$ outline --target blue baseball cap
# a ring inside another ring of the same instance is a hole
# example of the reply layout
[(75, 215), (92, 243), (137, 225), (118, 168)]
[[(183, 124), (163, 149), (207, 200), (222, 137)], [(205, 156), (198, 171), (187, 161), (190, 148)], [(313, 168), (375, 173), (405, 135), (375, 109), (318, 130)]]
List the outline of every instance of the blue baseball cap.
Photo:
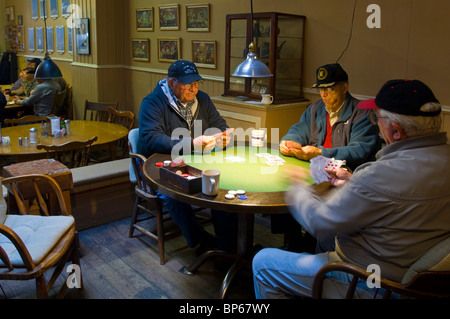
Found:
[(203, 80), (203, 79), (199, 74), (197, 68), (193, 62), (188, 61), (179, 59), (171, 64), (168, 70), (168, 78), (174, 78), (178, 80), (184, 84), (189, 84), (196, 81)]

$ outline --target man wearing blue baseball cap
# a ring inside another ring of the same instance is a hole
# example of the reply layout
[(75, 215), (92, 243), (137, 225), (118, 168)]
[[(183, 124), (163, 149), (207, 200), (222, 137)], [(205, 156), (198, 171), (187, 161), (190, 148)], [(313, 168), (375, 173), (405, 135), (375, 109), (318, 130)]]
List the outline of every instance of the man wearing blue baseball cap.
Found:
[[(384, 84), (375, 99), (360, 102), (359, 107), (371, 111), (373, 124), (377, 124), (387, 144), (376, 155), (376, 161), (361, 165), (352, 173), (342, 169), (329, 169), (330, 183), (338, 187), (327, 198), (319, 198), (313, 194), (310, 188), (301, 184), (301, 179), (309, 172), (297, 169), (289, 172), (292, 179), (292, 189), (287, 193), (286, 200), (291, 208), (290, 213), (310, 234), (334, 237), (334, 242), (328, 251), (315, 254), (303, 253), (299, 254), (275, 249), (266, 249), (259, 252), (253, 260), (253, 268), (256, 296), (260, 298), (283, 298), (295, 296), (311, 296), (314, 276), (324, 264), (334, 261), (346, 261), (366, 269), (372, 264), (379, 265), (382, 277), (398, 282), (402, 281), (410, 266), (431, 248), (450, 237), (450, 150), (445, 132), (441, 132), (441, 105), (427, 85), (417, 80), (391, 80)], [(325, 287), (324, 296), (330, 298), (342, 298), (350, 279), (337, 272), (331, 274), (331, 278)], [(378, 291), (363, 283), (358, 285), (356, 294), (360, 297), (374, 297)], [(449, 267), (444, 264), (440, 270), (449, 271)], [(439, 260), (435, 260), (429, 267), (436, 265)]]
[[(200, 152), (208, 152), (216, 147), (225, 148), (231, 141), (233, 129), (229, 129), (226, 122), (219, 113), (208, 95), (199, 90), (199, 81), (203, 80), (194, 63), (184, 60), (177, 60), (171, 64), (168, 70), (168, 77), (158, 82), (154, 90), (143, 99), (139, 115), (139, 144), (138, 153), (147, 157), (155, 153), (171, 154), (175, 157), (195, 151)], [(199, 247), (215, 248), (215, 239), (196, 220), (193, 208), (189, 205), (175, 200), (166, 196), (162, 196), (172, 218), (180, 228), (186, 240), (189, 247)], [(234, 251), (236, 247), (237, 229), (237, 219), (236, 214), (213, 211), (213, 218), (218, 248), (228, 251)]]

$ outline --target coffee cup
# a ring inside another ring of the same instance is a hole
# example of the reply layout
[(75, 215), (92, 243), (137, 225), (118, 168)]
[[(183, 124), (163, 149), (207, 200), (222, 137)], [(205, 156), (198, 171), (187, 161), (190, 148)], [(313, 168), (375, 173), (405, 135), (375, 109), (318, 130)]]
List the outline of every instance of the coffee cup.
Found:
[(209, 196), (214, 196), (218, 194), (219, 190), (220, 171), (216, 170), (208, 169), (209, 170), (204, 170), (202, 173), (202, 193)]
[(265, 142), (266, 138), (266, 132), (263, 130), (252, 130), (251, 143), (252, 146), (255, 147), (264, 147)]
[(261, 103), (267, 105), (269, 105), (273, 103), (273, 96), (272, 96), (269, 94), (261, 94), (262, 98)]

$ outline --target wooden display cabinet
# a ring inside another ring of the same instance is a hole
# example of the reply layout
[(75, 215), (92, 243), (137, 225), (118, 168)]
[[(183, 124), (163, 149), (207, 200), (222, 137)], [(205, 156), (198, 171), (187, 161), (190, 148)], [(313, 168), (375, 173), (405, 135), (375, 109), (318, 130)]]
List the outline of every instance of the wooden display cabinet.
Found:
[[(259, 101), (263, 93), (271, 94), (274, 98), (274, 104), (304, 101), (302, 86), (303, 80), (303, 57), (305, 17), (301, 16), (274, 12), (254, 13), (252, 18), (251, 14), (232, 14), (226, 16), (226, 55), (224, 96), (242, 96)], [(268, 66), (273, 76), (265, 78), (245, 78), (231, 76), (237, 66), (247, 58), (248, 49), (251, 42), (253, 42), (257, 58)]]

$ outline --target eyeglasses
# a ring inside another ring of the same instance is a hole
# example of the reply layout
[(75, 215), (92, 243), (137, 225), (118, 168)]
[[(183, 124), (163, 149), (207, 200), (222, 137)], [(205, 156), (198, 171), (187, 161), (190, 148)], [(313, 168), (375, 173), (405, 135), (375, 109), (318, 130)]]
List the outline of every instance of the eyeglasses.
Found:
[(376, 126), (378, 123), (378, 119), (383, 118), (388, 118), (386, 117), (378, 116), (374, 113), (376, 112), (370, 112), (369, 115), (369, 119), (372, 125)]
[(334, 84), (333, 86), (325, 88), (318, 88), (320, 94), (321, 93), (331, 93), (335, 92), (336, 87), (335, 86)]
[(188, 84), (183, 84), (180, 82), (179, 81), (180, 85), (180, 86), (182, 90), (192, 90), (193, 88), (195, 89), (199, 89), (200, 84), (197, 80), (197, 82), (195, 82)]

